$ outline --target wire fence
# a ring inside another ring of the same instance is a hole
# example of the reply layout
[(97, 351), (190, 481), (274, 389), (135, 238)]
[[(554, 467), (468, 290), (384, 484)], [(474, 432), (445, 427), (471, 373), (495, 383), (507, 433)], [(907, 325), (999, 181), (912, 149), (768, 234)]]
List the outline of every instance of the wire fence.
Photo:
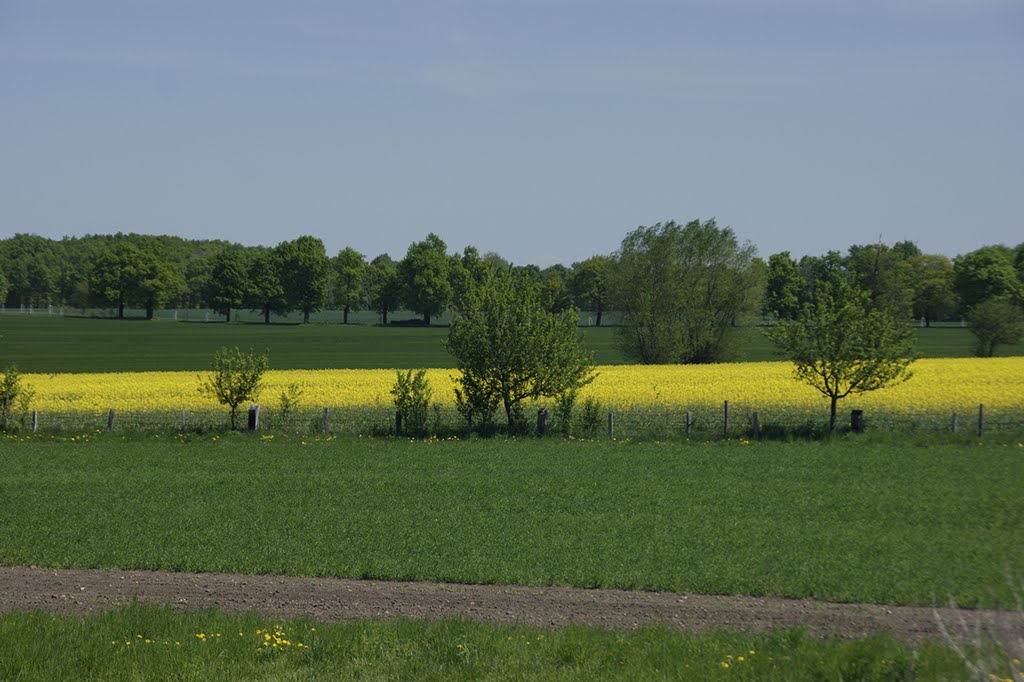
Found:
[[(534, 405), (524, 408), (510, 430), (502, 411), (485, 420), (478, 417), (471, 419), (451, 406), (433, 405), (422, 419), (401, 418), (393, 408), (382, 406), (316, 408), (307, 406), (287, 410), (262, 406), (254, 419), (252, 410), (239, 409), (236, 419), (236, 429), (285, 434), (378, 437), (454, 437), (502, 435), (538, 435), (647, 440), (781, 439), (821, 437), (828, 432), (828, 408), (816, 412), (723, 402), (717, 406), (644, 406), (607, 408), (595, 403), (576, 405), (569, 415)], [(224, 410), (45, 412), (19, 413), (10, 417), (6, 431), (16, 433), (70, 434), (109, 431), (132, 433), (193, 433), (220, 432), (230, 429), (229, 411)], [(841, 410), (837, 418), (838, 430), (922, 434), (997, 434), (1024, 438), (1024, 409), (994, 409), (978, 406), (958, 410), (913, 412)]]

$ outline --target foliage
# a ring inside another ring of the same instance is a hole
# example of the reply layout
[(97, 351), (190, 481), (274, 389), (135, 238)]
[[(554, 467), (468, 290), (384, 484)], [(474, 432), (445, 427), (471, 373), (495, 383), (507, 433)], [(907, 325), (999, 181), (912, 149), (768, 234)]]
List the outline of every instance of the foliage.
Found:
[(294, 383), (290, 383), (280, 391), (279, 398), (279, 402), (281, 410), (281, 421), (287, 423), (290, 416), (297, 407), (304, 392), (304, 388), (300, 384)]
[(820, 285), (812, 302), (806, 303), (794, 320), (783, 320), (766, 333), (793, 362), (795, 376), (830, 399), (830, 432), (835, 432), (837, 401), (849, 395), (876, 390), (906, 381), (911, 375), (907, 368), (915, 358), (912, 330), (891, 312), (874, 309), (867, 293), (844, 284), (834, 287)]
[(4, 273), (2, 269), (0, 269), (0, 304), (3, 304), (7, 299), (8, 292), (10, 287), (9, 282)]
[(580, 262), (574, 263), (569, 278), (569, 286), (573, 299), (573, 303), (578, 309), (594, 312), (596, 316), (596, 326), (601, 327), (603, 314), (609, 307), (611, 303), (611, 292), (614, 264), (609, 256), (597, 255)]
[(145, 256), (142, 251), (130, 243), (122, 242), (101, 253), (92, 264), (89, 279), (90, 292), (96, 302), (116, 308), (118, 319), (123, 319), (125, 306), (139, 300)]
[(237, 249), (225, 249), (212, 257), (210, 279), (210, 305), (217, 313), (225, 315), (227, 323), (231, 321), (231, 309), (236, 308), (241, 308), (245, 302), (249, 286), (249, 277), (247, 260), (243, 252)]
[(954, 288), (955, 276), (953, 262), (945, 256), (923, 254), (912, 258), (909, 262), (913, 287), (913, 317), (924, 318), (928, 326), (934, 321), (949, 319), (955, 314), (958, 306), (957, 296)]
[(543, 310), (536, 290), (525, 276), (509, 274), (498, 274), (481, 288), (467, 307), (451, 324), (446, 346), (453, 356), (460, 374), (456, 379), (458, 401), (486, 413), (500, 403), (504, 408), (509, 429), (515, 428), (515, 411), (524, 399), (554, 398), (568, 391), (580, 388), (593, 380), (592, 357), (584, 348), (578, 328), (578, 319), (575, 309), (557, 314)]
[[(11, 364), (4, 371), (0, 378), (0, 429), (7, 430), (11, 424), (11, 418), (15, 408), (19, 405), (19, 401), (25, 397), (27, 388), (22, 385), (22, 377), (16, 366)], [(22, 409), (28, 409), (26, 404)]]
[(988, 300), (975, 305), (968, 313), (967, 318), (972, 334), (976, 337), (975, 354), (980, 357), (992, 357), (997, 346), (1003, 344), (1017, 344), (1024, 336), (1024, 314), (1019, 306), (1004, 300)]
[(245, 305), (252, 310), (260, 310), (264, 317), (264, 323), (269, 324), (271, 313), (282, 314), (288, 312), (289, 306), (283, 282), (283, 272), (284, 264), (278, 249), (264, 249), (256, 253), (250, 264), (249, 271), (249, 286), (245, 300)]
[(867, 294), (872, 308), (891, 312), (896, 315), (910, 315), (913, 291), (910, 279), (912, 272), (908, 261), (903, 258), (903, 254), (912, 253), (912, 249), (901, 248), (900, 250), (879, 243), (868, 245), (854, 245), (849, 248), (845, 264), (850, 276), (852, 284)]
[(252, 350), (243, 352), (237, 347), (222, 347), (215, 352), (212, 367), (212, 374), (205, 378), (200, 377), (199, 393), (216, 398), (219, 403), (230, 408), (230, 427), (235, 430), (238, 407), (243, 403), (256, 400), (261, 390), (263, 377), (269, 366), (269, 358), (266, 352), (259, 354)]
[(403, 286), (403, 298), (409, 309), (423, 315), (424, 324), (429, 325), (432, 317), (444, 311), (452, 300), (452, 290), (449, 277), (450, 271), (450, 263), (446, 251), (447, 247), (444, 241), (434, 233), (430, 233), (424, 241), (412, 243), (409, 247), (407, 253), (398, 266), (399, 276)]
[(388, 314), (396, 310), (401, 300), (402, 288), (399, 277), (397, 264), (385, 253), (374, 258), (367, 267), (365, 273), (365, 289), (371, 306), (380, 316), (381, 325), (388, 325)]
[(426, 377), (426, 371), (422, 369), (417, 371), (409, 370), (404, 373), (397, 369), (395, 383), (389, 392), (393, 397), (393, 402), (402, 420), (402, 431), (396, 435), (425, 436), (427, 433), (428, 414), (432, 395), (432, 390)]
[(628, 234), (617, 253), (616, 293), (623, 316), (620, 339), (626, 357), (645, 364), (717, 362), (726, 358), (730, 332), (739, 314), (754, 307), (753, 295), (757, 288), (752, 264), (755, 251), (750, 244), (739, 245), (731, 229), (718, 227), (713, 219), (702, 223), (697, 219), (682, 227), (674, 222), (639, 228)]
[(787, 251), (769, 256), (764, 306), (764, 312), (780, 319), (793, 319), (799, 312), (804, 296), (805, 283), (797, 264)]
[(320, 310), (326, 304), (327, 290), (331, 272), (331, 264), (326, 254), (323, 242), (318, 238), (307, 235), (303, 235), (292, 241), (281, 243), (277, 248), (281, 262), (281, 272), (288, 274), (282, 280), (288, 308), (302, 311), (304, 316), (303, 323), (309, 323), (310, 313)]
[(1014, 301), (1024, 301), (1024, 284), (1014, 266), (1015, 251), (1003, 246), (985, 246), (967, 254), (959, 256), (954, 260), (955, 282), (957, 292), (964, 306), (969, 310), (983, 301), (1002, 298)]
[(343, 324), (347, 324), (350, 309), (362, 309), (364, 298), (364, 280), (367, 267), (364, 255), (350, 247), (346, 247), (337, 254), (332, 263), (335, 274), (335, 282), (334, 303), (343, 309)]

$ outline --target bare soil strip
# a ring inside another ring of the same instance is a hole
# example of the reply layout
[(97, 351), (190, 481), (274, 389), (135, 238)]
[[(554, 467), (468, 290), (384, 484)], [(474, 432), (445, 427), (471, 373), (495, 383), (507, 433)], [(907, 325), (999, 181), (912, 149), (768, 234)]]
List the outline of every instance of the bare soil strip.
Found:
[(373, 618), (408, 618), (432, 620), (457, 617), (494, 623), (556, 628), (576, 623), (608, 629), (632, 629), (652, 622), (687, 631), (727, 629), (755, 633), (787, 627), (803, 627), (812, 635), (851, 638), (883, 633), (904, 641), (943, 638), (940, 622), (957, 639), (976, 636), (980, 629), (1003, 641), (1024, 639), (1024, 616), (1021, 612), (835, 603), (806, 600), (547, 587), (375, 581), (328, 578), (125, 570), (60, 570), (29, 567), (0, 567), (0, 611), (39, 611), (86, 614), (115, 608), (133, 600), (190, 608), (215, 608), (238, 612), (252, 611), (275, 617), (303, 617), (326, 622)]

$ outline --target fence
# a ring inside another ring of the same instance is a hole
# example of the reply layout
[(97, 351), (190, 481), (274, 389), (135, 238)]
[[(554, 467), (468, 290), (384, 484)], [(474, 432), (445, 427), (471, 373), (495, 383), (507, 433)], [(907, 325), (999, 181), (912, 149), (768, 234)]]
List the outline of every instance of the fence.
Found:
[[(779, 439), (823, 436), (828, 428), (828, 409), (814, 412), (737, 404), (725, 401), (721, 405), (692, 407), (662, 406), (605, 409), (597, 405), (577, 405), (568, 420), (558, 413), (529, 406), (513, 435), (569, 435), (580, 438), (608, 438), (645, 440), (720, 439)], [(469, 434), (490, 435), (506, 432), (504, 414), (496, 414), (489, 424), (477, 418), (470, 422), (452, 406), (434, 406), (428, 412), (425, 428), (421, 433), (409, 433), (407, 420), (405, 431), (393, 408), (381, 406), (339, 408), (305, 407), (285, 411), (266, 406), (259, 409), (258, 424), (251, 423), (252, 416), (242, 409), (237, 416), (238, 428), (252, 427), (268, 433), (378, 437), (410, 436), (463, 437)], [(223, 431), (229, 428), (228, 410), (151, 411), (36, 412), (11, 415), (8, 432), (70, 434), (103, 431), (138, 433), (199, 433)], [(1000, 434), (1024, 438), (1024, 409), (991, 410), (981, 405), (948, 412), (872, 412), (842, 410), (837, 421), (840, 430), (925, 434)]]

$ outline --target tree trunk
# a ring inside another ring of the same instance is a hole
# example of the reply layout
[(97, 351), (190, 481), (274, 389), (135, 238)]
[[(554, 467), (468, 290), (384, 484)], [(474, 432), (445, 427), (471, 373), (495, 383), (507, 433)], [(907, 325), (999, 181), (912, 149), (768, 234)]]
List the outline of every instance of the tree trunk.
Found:
[(228, 309), (226, 313), (226, 322), (229, 323), (231, 322), (231, 308), (228, 308)]
[(343, 324), (348, 325), (349, 306), (346, 305), (343, 309)]
[(429, 326), (431, 323), (431, 316), (429, 312), (425, 312), (427, 313), (424, 313), (424, 321), (425, 325)]
[(146, 307), (146, 320), (152, 320), (154, 316), (155, 305), (153, 299), (148, 299)]
[(270, 323), (270, 305), (268, 304), (263, 306), (264, 320), (265, 325)]
[(837, 404), (838, 398), (834, 394), (831, 398), (830, 423), (829, 431), (830, 435), (835, 433), (836, 428), (837, 416)]
[(308, 325), (310, 317), (310, 312), (308, 309), (303, 311), (304, 312), (304, 316), (303, 323)]
[(382, 324), (387, 327), (388, 321), (388, 310), (385, 308), (381, 311), (382, 315)]
[(602, 319), (602, 311), (600, 308), (597, 310), (596, 325), (597, 327), (601, 327)]
[(124, 311), (125, 305), (123, 299), (118, 300), (118, 319), (124, 319)]

